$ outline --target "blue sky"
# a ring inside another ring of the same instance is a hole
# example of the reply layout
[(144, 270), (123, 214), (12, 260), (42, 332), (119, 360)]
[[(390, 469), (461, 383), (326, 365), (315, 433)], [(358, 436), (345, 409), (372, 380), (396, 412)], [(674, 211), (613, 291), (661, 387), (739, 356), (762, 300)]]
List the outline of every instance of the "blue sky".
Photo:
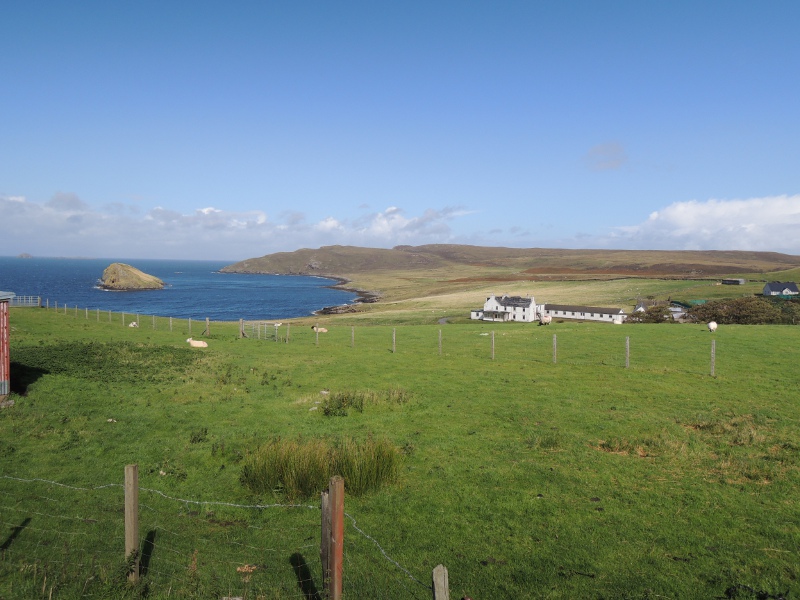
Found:
[(239, 259), (330, 244), (390, 247), (399, 244), (454, 243), (522, 247), (767, 250), (800, 254), (800, 39), (796, 34), (800, 2), (703, 2), (148, 2), (14, 2), (0, 7), (0, 223), (0, 255)]

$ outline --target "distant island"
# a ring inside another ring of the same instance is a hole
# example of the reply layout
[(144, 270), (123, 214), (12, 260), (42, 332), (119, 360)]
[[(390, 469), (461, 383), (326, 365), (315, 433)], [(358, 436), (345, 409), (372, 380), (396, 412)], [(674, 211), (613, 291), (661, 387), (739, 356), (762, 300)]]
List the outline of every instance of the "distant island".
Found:
[(156, 277), (145, 273), (138, 269), (129, 265), (122, 263), (113, 263), (104, 270), (101, 281), (100, 287), (107, 290), (124, 291), (150, 290), (161, 289), (165, 286), (163, 281)]
[(31, 254), (27, 253), (22, 253), (18, 255), (17, 258), (26, 259), (33, 258), (33, 256)]

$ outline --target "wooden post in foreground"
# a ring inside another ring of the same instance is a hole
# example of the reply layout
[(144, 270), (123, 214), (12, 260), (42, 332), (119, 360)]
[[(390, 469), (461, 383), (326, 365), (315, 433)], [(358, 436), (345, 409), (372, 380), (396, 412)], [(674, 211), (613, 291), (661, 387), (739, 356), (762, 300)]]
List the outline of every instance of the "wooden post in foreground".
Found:
[[(322, 506), (323, 510), (322, 523), (321, 557), (323, 565), (323, 571), (328, 576), (323, 578), (323, 589), (328, 600), (342, 600), (343, 568), (344, 505), (344, 480), (339, 476), (335, 476), (330, 479), (327, 492), (323, 492), (322, 499)], [(326, 512), (328, 517), (326, 524)]]
[(169, 318), (169, 329), (171, 333), (173, 329), (172, 319), (171, 315)]
[(316, 336), (316, 341), (315, 339), (316, 346), (319, 346), (319, 327), (318, 322), (314, 327), (315, 332)]
[(124, 311), (121, 315), (122, 323), (123, 328), (125, 325), (125, 314)]
[(206, 318), (206, 328), (203, 334), (203, 335), (208, 336), (210, 335), (210, 320), (207, 316)]
[(393, 328), (392, 343), (392, 353), (395, 353), (396, 351), (396, 328)]
[(354, 346), (355, 337), (354, 332), (354, 326), (351, 326), (351, 348), (355, 347)]
[(244, 336), (244, 330), (243, 319), (239, 319), (239, 339), (242, 339)]
[(433, 596), (434, 600), (450, 600), (449, 592), (448, 573), (447, 568), (440, 564), (434, 568), (432, 573), (433, 585)]
[(126, 561), (135, 552), (135, 561), (128, 575), (129, 581), (137, 581), (139, 577), (140, 558), (138, 554), (139, 548), (138, 498), (138, 465), (134, 464), (125, 466), (125, 553)]
[(442, 331), (443, 330), (439, 329), (438, 336), (438, 344), (439, 356), (443, 355), (442, 354)]
[(556, 334), (553, 334), (553, 364), (557, 363), (557, 338)]
[(188, 320), (188, 333), (191, 338), (191, 325), (192, 321), (190, 317)]
[(286, 343), (288, 344), (290, 340), (290, 323), (287, 323), (287, 324)]
[(496, 332), (492, 331), (491, 336), (491, 359), (494, 360), (495, 358), (495, 333)]

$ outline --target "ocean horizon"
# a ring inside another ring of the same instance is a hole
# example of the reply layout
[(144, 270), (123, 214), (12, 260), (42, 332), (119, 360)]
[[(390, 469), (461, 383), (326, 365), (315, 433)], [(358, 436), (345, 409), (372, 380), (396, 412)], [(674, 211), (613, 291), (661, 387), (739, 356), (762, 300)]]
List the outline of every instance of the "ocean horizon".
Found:
[[(71, 308), (132, 313), (187, 319), (209, 319), (217, 321), (272, 320), (308, 316), (326, 307), (352, 303), (358, 297), (355, 292), (332, 288), (339, 280), (314, 276), (221, 273), (220, 269), (233, 263), (226, 261), (153, 259), (136, 259), (12, 257), (0, 257), (0, 290), (12, 292), (18, 296), (40, 296), (44, 305), (65, 305)], [(105, 267), (115, 262), (122, 262), (163, 280), (166, 286), (161, 290), (133, 291), (108, 291), (98, 287)]]

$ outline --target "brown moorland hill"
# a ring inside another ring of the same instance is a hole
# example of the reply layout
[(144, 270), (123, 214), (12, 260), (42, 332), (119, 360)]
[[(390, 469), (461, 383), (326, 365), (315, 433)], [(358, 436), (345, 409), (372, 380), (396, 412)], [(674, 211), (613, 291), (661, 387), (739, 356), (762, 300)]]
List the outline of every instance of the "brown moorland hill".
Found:
[(441, 244), (417, 246), (398, 246), (391, 249), (367, 248), (348, 246), (332, 246), (278, 253), (245, 260), (223, 268), (224, 272), (267, 273), (318, 275), (349, 279), (359, 275), (383, 271), (413, 272), (448, 269), (456, 279), (461, 275), (472, 279), (518, 279), (547, 278), (556, 275), (561, 279), (624, 277), (701, 279), (725, 276), (739, 276), (783, 271), (800, 267), (800, 256), (770, 252), (724, 251), (579, 250), (532, 248), (528, 249)]

